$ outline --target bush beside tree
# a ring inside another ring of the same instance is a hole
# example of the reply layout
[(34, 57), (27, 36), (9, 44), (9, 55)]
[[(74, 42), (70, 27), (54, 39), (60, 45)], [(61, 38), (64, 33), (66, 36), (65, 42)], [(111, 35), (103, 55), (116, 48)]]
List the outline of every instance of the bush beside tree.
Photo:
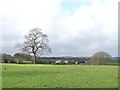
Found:
[[(33, 56), (32, 58), (32, 56), (26, 53), (15, 53), (17, 54), (13, 54), (15, 55), (13, 56), (15, 61), (17, 62), (15, 63), (22, 63), (20, 64), (25, 63), (25, 61), (30, 61), (31, 61), (30, 64), (32, 61)], [(29, 62), (27, 62), (27, 63), (28, 63)]]

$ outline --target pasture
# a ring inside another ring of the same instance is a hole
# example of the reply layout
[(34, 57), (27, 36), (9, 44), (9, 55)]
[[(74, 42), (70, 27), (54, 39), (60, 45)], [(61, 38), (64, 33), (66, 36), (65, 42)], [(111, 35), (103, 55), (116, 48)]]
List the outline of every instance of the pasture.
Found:
[(3, 64), (2, 67), (2, 88), (117, 88), (118, 86), (118, 67), (116, 66), (104, 66), (80, 65), (43, 65), (39, 64), (35, 65), (29, 64)]

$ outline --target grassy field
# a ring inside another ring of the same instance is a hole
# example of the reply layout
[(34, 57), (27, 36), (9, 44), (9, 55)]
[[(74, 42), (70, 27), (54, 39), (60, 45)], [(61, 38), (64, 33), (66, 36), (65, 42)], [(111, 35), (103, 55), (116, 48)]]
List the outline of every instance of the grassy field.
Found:
[(117, 88), (118, 86), (118, 67), (116, 66), (101, 66), (83, 65), (43, 65), (21, 64), (3, 64), (2, 67), (2, 87), (5, 88)]

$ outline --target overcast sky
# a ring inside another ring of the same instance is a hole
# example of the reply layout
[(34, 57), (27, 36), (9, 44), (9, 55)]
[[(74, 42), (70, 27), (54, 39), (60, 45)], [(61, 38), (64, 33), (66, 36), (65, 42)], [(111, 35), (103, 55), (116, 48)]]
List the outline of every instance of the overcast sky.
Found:
[(118, 1), (116, 0), (0, 0), (0, 30), (2, 30), (1, 36), (2, 50), (1, 52), (7, 53), (12, 55), (18, 52), (19, 52), (15, 47), (16, 43), (23, 41), (24, 37), (24, 35), (28, 33), (30, 29), (32, 29), (36, 27), (41, 28), (43, 32), (47, 34), (50, 42), (49, 44), (52, 49), (52, 53), (48, 56), (90, 56), (99, 51), (104, 51), (108, 53), (113, 56), (118, 56)]

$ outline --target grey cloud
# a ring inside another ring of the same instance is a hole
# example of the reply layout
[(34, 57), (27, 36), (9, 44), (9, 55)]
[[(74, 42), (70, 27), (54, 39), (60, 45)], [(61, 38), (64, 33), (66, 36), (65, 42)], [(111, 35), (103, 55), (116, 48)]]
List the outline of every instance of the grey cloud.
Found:
[[(100, 27), (94, 27), (96, 28), (92, 28), (92, 30), (90, 30), (94, 32), (88, 32), (89, 33), (83, 36), (85, 37), (81, 38), (79, 35), (75, 37), (72, 37), (68, 35), (67, 40), (66, 39), (66, 38), (61, 39), (63, 40), (59, 40), (60, 38), (60, 34), (62, 38), (62, 34), (64, 33), (60, 33), (59, 35), (59, 32), (56, 36), (58, 35), (58, 37), (56, 38), (54, 38), (54, 42), (51, 42), (51, 45), (53, 49), (53, 55), (61, 55), (65, 56), (63, 55), (71, 56), (69, 55), (78, 56), (90, 56), (96, 52), (99, 51), (105, 51), (110, 53), (111, 55), (116, 56), (118, 52), (116, 51), (118, 50), (117, 45), (118, 47), (117, 43), (117, 37), (113, 37), (116, 38), (115, 40), (111, 40), (105, 35), (101, 32), (104, 29)], [(109, 32), (108, 33), (109, 35)]]

